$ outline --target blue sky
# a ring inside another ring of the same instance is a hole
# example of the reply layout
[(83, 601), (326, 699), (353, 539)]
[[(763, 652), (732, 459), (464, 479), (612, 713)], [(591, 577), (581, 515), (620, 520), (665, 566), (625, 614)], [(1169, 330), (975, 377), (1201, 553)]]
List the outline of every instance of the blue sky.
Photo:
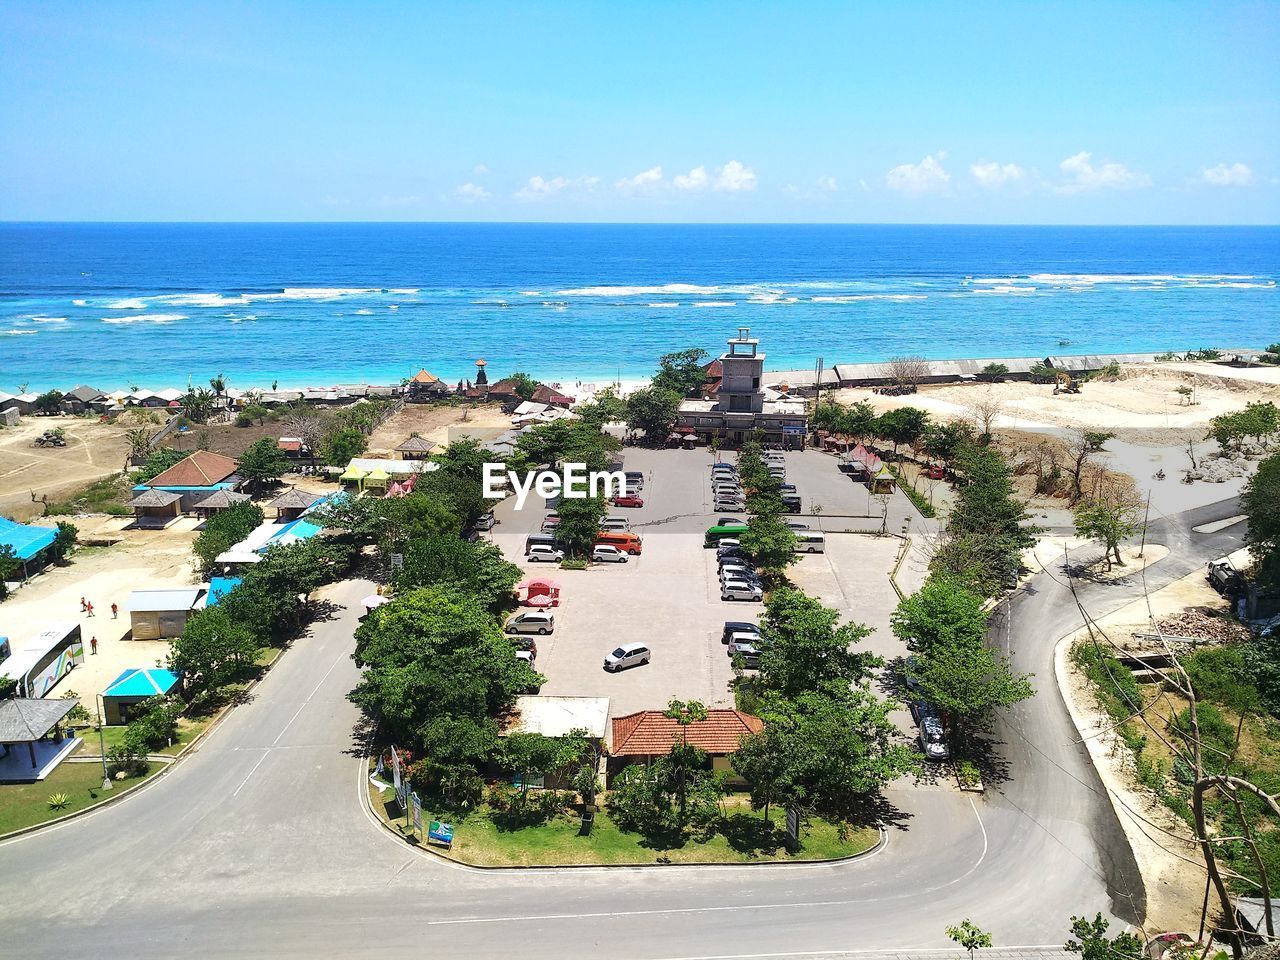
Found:
[(1280, 215), (1280, 5), (1261, 3), (473, 3), (14, 3), (0, 10), (0, 219), (169, 220), (443, 220), (1070, 223), (1277, 223)]

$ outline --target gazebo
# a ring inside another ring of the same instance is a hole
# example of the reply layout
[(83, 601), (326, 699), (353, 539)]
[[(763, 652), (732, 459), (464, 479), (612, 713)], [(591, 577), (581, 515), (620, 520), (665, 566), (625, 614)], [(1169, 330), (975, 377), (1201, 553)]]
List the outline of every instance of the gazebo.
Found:
[(559, 606), (561, 589), (559, 583), (546, 578), (531, 578), (517, 584), (515, 589), (520, 596), (519, 603), (524, 606), (542, 608)]
[(368, 476), (367, 472), (357, 466), (349, 465), (339, 478), (342, 483), (353, 485), (359, 490), (363, 490), (365, 481)]
[(427, 458), (436, 445), (432, 442), (414, 434), (408, 438), (396, 448), (402, 460), (422, 460)]
[(163, 529), (178, 519), (181, 514), (181, 494), (171, 491), (156, 489), (149, 489), (134, 497), (126, 505), (134, 510), (134, 527), (144, 529)]
[(370, 471), (365, 475), (363, 484), (365, 489), (370, 489), (379, 490), (385, 493), (388, 482), (390, 479), (390, 474), (385, 470), (379, 467)]
[[(0, 701), (0, 782), (31, 782), (45, 779), (79, 743), (78, 738), (65, 736), (61, 726), (66, 717), (80, 702), (75, 698), (37, 699), (14, 698)], [(25, 752), (12, 748), (26, 746)]]
[(319, 499), (318, 497), (292, 487), (270, 502), (269, 506), (276, 510), (277, 519), (280, 523), (297, 519)]
[(247, 502), (251, 499), (248, 494), (238, 493), (228, 489), (219, 489), (195, 504), (194, 509), (197, 514), (206, 518), (238, 504)]

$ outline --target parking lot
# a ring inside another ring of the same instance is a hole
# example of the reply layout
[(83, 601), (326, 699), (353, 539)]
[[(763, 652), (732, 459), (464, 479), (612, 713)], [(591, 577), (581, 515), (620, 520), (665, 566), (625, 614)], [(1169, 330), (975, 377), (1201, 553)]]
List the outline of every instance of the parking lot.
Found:
[[(610, 508), (610, 515), (628, 517), (632, 530), (643, 538), (643, 552), (623, 564), (595, 564), (586, 570), (562, 570), (552, 563), (530, 563), (524, 556), (525, 536), (538, 532), (546, 511), (542, 502), (531, 496), (523, 511), (514, 510), (514, 497), (497, 506), (493, 541), (528, 573), (554, 579), (563, 587), (553, 635), (537, 638), (537, 669), (548, 678), (541, 694), (610, 697), (613, 717), (642, 709), (662, 709), (672, 697), (701, 700), (709, 705), (732, 706), (732, 666), (719, 639), (724, 620), (755, 620), (763, 608), (759, 603), (721, 601), (714, 551), (702, 547), (705, 530), (715, 521), (708, 472), (714, 456), (707, 450), (625, 449), (625, 469), (644, 473), (643, 508)], [(888, 578), (902, 541), (839, 531), (880, 529), (880, 504), (873, 501), (874, 519), (866, 520), (867, 492), (838, 471), (834, 458), (815, 451), (786, 453), (787, 481), (796, 484), (804, 503), (803, 521), (828, 532), (826, 553), (802, 556), (789, 575), (799, 586), (844, 614), (877, 629), (867, 646), (891, 657), (900, 652), (888, 629), (888, 616), (898, 601)], [(604, 655), (621, 643), (643, 641), (653, 650), (651, 663), (610, 675), (602, 669)], [(911, 508), (896, 494), (890, 504), (890, 521)], [(821, 515), (808, 514), (812, 502), (821, 504)]]

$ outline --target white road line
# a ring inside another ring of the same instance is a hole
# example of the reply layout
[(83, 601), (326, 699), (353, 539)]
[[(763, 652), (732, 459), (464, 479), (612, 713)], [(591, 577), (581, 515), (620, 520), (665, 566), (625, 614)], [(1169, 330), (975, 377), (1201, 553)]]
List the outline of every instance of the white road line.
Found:
[(264, 749), (263, 754), (254, 765), (232, 794), (232, 797), (236, 797), (263, 762), (264, 762), (268, 755), (269, 751)]
[(311, 701), (339, 663), (350, 655), (344, 652), (336, 659), (296, 711), (272, 742), (271, 746), (276, 746), (292, 724)]

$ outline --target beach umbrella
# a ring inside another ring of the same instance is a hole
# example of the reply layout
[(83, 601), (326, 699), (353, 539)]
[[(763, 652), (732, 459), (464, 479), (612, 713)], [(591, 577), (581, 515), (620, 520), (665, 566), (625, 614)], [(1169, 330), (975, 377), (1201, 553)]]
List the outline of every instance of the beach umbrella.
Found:
[(371, 595), (364, 598), (361, 603), (367, 610), (371, 610), (389, 602), (389, 598), (379, 595)]

